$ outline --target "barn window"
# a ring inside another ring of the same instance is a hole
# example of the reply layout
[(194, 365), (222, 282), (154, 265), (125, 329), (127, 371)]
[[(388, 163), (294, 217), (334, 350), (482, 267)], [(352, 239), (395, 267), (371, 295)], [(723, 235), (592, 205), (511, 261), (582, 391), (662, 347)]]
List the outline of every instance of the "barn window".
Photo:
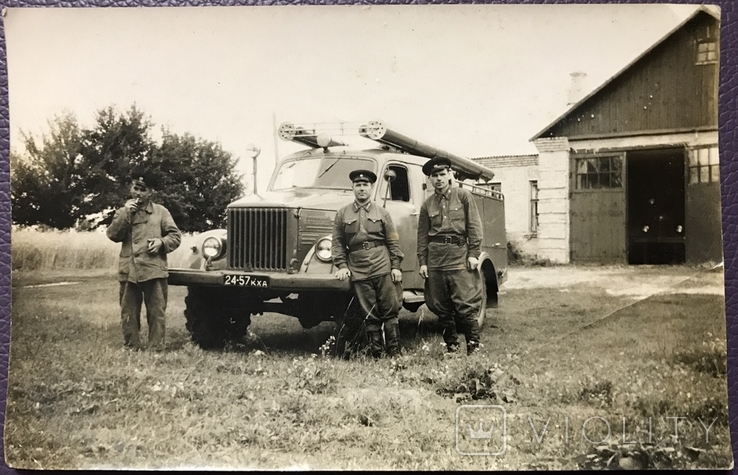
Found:
[(539, 221), (538, 202), (538, 186), (537, 181), (530, 181), (530, 207), (529, 230), (532, 233), (537, 233), (538, 225)]
[(717, 31), (709, 25), (705, 25), (703, 30), (700, 32), (699, 37), (696, 42), (696, 64), (699, 65), (714, 64), (718, 62), (718, 52)]
[(696, 63), (697, 65), (712, 64), (717, 63), (718, 57), (717, 42), (713, 40), (701, 40), (697, 42)]
[(622, 188), (622, 157), (618, 156), (607, 156), (605, 157), (600, 157), (580, 158), (576, 159), (576, 189), (597, 189)]
[(718, 151), (717, 147), (705, 147), (689, 150), (689, 178), (690, 184), (701, 183), (719, 183), (719, 164)]

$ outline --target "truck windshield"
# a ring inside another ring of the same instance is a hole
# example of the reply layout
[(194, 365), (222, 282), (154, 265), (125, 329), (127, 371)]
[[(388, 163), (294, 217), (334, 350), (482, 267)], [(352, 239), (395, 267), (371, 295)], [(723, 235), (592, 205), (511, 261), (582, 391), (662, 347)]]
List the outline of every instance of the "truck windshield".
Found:
[(329, 156), (325, 157), (318, 157), (300, 160), (285, 161), (280, 166), (272, 187), (273, 191), (296, 188), (316, 188), (351, 189), (352, 185), (348, 175), (352, 171), (358, 169), (374, 170), (375, 166), (373, 160), (342, 156)]

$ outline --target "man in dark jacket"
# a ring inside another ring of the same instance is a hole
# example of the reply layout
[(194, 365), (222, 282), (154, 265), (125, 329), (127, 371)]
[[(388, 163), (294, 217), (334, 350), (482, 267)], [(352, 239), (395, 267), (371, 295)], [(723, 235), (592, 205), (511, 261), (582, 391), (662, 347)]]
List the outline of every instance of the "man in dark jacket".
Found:
[(425, 280), (425, 298), (428, 308), (437, 315), (443, 329), (443, 336), (448, 352), (455, 353), (459, 350), (458, 331), (465, 335), (468, 355), (478, 351), (480, 343), (480, 333), (477, 316), (481, 309), (482, 293), (477, 269), (483, 230), (481, 220), (471, 192), (451, 185), (451, 162), (445, 158), (434, 158), (423, 165), (423, 172), (429, 177), (435, 192), (422, 204), (419, 216), (417, 248), (421, 275)]
[(165, 333), (165, 316), (167, 301), (167, 254), (177, 248), (181, 241), (181, 234), (170, 213), (165, 207), (151, 201), (151, 191), (157, 184), (154, 176), (146, 172), (133, 174), (131, 189), (131, 198), (115, 214), (112, 222), (107, 230), (107, 235), (112, 241), (121, 243), (118, 277), (120, 284), (119, 298), (125, 347), (136, 349), (140, 348), (139, 340), (141, 305), (145, 302), (149, 332), (148, 341), (150, 348), (159, 351), (164, 349)]
[(401, 262), (404, 256), (400, 249), (399, 237), (389, 213), (370, 199), (377, 176), (369, 170), (355, 170), (349, 174), (355, 197), (354, 202), (341, 208), (335, 216), (332, 243), (332, 257), (336, 270), (335, 277), (340, 280), (351, 279), (353, 289), (363, 312), (362, 318), (358, 321), (346, 321), (338, 336), (337, 347), (340, 356), (345, 356), (343, 347), (346, 341), (355, 340), (356, 332), (365, 320), (371, 353), (375, 357), (381, 356), (383, 349), (383, 326), (387, 355), (394, 356), (399, 355), (399, 332), (398, 315), (402, 301), (402, 279)]

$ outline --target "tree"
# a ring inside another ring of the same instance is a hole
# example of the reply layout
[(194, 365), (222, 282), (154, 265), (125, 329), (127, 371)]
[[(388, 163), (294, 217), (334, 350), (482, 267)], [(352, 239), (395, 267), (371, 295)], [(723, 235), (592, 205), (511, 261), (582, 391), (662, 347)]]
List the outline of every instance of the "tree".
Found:
[(179, 228), (186, 232), (200, 231), (225, 226), (226, 205), (244, 193), (242, 177), (236, 173), (236, 162), (231, 153), (224, 151), (218, 143), (196, 138), (190, 134), (180, 136), (165, 131), (161, 144), (151, 161), (151, 168), (158, 171), (160, 184), (157, 196), (170, 211)]
[(152, 121), (134, 106), (121, 115), (111, 107), (97, 111), (94, 127), (80, 130), (74, 115), (66, 115), (50, 121), (50, 134), (42, 136), (42, 146), (38, 146), (34, 138), (24, 134), (25, 156), (11, 154), (11, 198), (14, 224), (44, 224), (61, 230), (77, 225), (87, 228), (109, 223), (115, 210), (129, 197), (130, 172), (135, 168), (146, 167), (159, 177), (160, 186), (155, 198), (171, 211), (175, 220), (183, 231), (194, 232), (224, 225), (226, 204), (243, 194), (242, 177), (235, 173), (236, 160), (218, 144), (186, 134), (182, 137), (166, 132), (160, 147), (151, 137)]
[(25, 160), (15, 154), (11, 154), (11, 209), (13, 222), (19, 224), (44, 224), (60, 229), (72, 227), (80, 216), (79, 190), (84, 186), (81, 181), (83, 171), (80, 166), (81, 158), (81, 142), (80, 131), (74, 116), (70, 114), (56, 117), (48, 123), (51, 129), (49, 135), (43, 135), (41, 140), (43, 145), (39, 147), (33, 137), (23, 133), (23, 141), (29, 157)]
[(129, 192), (130, 173), (136, 167), (146, 163), (155, 152), (157, 146), (151, 137), (153, 122), (133, 105), (126, 113), (119, 114), (111, 107), (97, 111), (95, 125), (92, 129), (83, 131), (81, 156), (83, 157), (81, 163), (85, 170), (83, 190), (85, 194), (81, 200), (80, 211), (81, 217), (103, 212), (101, 223), (108, 224), (112, 219), (112, 214)]

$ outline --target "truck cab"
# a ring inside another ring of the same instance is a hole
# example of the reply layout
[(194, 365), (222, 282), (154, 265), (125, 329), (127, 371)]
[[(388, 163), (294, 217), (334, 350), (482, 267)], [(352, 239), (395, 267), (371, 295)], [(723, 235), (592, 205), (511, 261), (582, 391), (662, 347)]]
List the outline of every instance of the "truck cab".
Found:
[(390, 130), (383, 123), (376, 121), (360, 126), (359, 134), (378, 143), (378, 147), (358, 150), (310, 129), (284, 123), (280, 128), (281, 138), (305, 144), (308, 149), (286, 156), (275, 169), (266, 192), (247, 196), (229, 204), (227, 211), (227, 228), (208, 231), (199, 235), (195, 245), (178, 249), (169, 256), (169, 285), (187, 285), (186, 324), (194, 342), (205, 348), (220, 348), (229, 341), (239, 341), (247, 331), (251, 315), (272, 312), (296, 317), (306, 329), (328, 320), (340, 323), (346, 315), (357, 308), (349, 282), (336, 280), (331, 257), (331, 234), (336, 211), (354, 199), (349, 173), (357, 169), (373, 170), (379, 178), (373, 189), (375, 203), (389, 210), (399, 234), (403, 258), (403, 306), (414, 313), (424, 302), (424, 282), (418, 273), (417, 244), (418, 214), (424, 201), (433, 191), (421, 169), (431, 151), (452, 156), (458, 184), (472, 192), (484, 224), (484, 234), (478, 274), (485, 298), (478, 320), (483, 323), (487, 308), (496, 306), (499, 287), (506, 279), (507, 261), (503, 196), (486, 184), (494, 173), (471, 161), (422, 145)]

